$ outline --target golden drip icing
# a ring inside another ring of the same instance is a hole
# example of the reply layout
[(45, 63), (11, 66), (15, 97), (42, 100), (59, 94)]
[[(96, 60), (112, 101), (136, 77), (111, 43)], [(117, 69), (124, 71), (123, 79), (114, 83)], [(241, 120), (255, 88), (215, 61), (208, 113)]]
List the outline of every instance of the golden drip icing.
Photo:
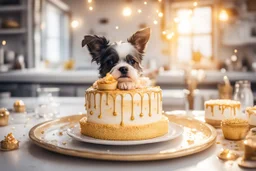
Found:
[[(222, 115), (223, 115), (226, 109), (229, 108), (230, 108), (231, 112), (231, 114), (232, 112), (235, 117), (236, 115), (236, 109), (240, 110), (238, 109), (240, 109), (240, 104), (224, 104), (220, 105), (216, 104), (206, 104), (205, 108), (206, 106), (206, 108), (210, 107), (211, 109), (212, 116), (214, 116), (214, 110), (213, 110), (215, 105), (218, 105), (218, 109), (220, 110)], [(232, 111), (233, 109), (233, 113)]]
[(157, 113), (159, 114), (160, 113), (159, 108), (159, 97), (158, 93), (154, 93), (157, 95)]
[[(162, 101), (162, 92), (160, 88), (156, 88), (148, 90), (149, 89), (140, 89), (125, 91), (118, 90), (110, 91), (102, 91), (91, 88), (90, 88), (86, 91), (86, 95), (87, 105), (88, 109), (91, 108), (92, 103), (91, 105), (92, 99), (94, 102), (94, 106), (95, 110), (98, 107), (96, 103), (96, 98), (97, 94), (100, 94), (100, 102), (99, 106), (100, 110), (98, 117), (98, 118), (102, 118), (102, 100), (103, 100), (102, 96), (106, 93), (106, 105), (109, 105), (109, 94), (112, 96), (113, 100), (113, 115), (117, 117), (116, 106), (116, 99), (117, 95), (121, 95), (121, 121), (120, 125), (123, 126), (124, 124), (124, 120), (123, 122), (124, 116), (124, 98), (126, 94), (130, 94), (132, 103), (131, 110), (132, 108), (130, 120), (135, 120), (134, 112), (134, 96), (135, 94), (139, 94), (141, 98), (141, 112), (139, 116), (142, 117), (144, 116), (143, 112), (143, 108), (144, 94), (147, 93), (149, 97), (149, 116), (152, 116), (152, 104), (151, 93), (154, 93), (154, 99), (157, 100), (157, 113), (161, 114), (160, 109), (160, 105)], [(93, 115), (93, 111), (90, 111), (90, 115)], [(93, 99), (90, 98), (92, 98), (93, 95)], [(160, 100), (159, 98), (160, 95)]]
[(108, 93), (106, 93), (106, 105), (108, 105)]
[(96, 110), (96, 97), (97, 93), (93, 93), (94, 101), (94, 107)]
[(124, 110), (123, 112), (124, 100), (123, 93), (121, 96), (121, 121), (120, 125), (123, 126), (124, 125), (123, 118)]
[[(98, 118), (102, 118), (102, 93), (100, 93), (100, 115), (99, 113)], [(96, 96), (95, 97), (96, 99)]]
[(134, 117), (134, 99), (132, 95), (133, 94), (129, 94), (131, 95), (132, 103), (131, 101), (132, 107), (131, 120), (132, 120), (136, 119)]
[(140, 117), (141, 117), (145, 116), (143, 114), (143, 103), (144, 93), (143, 95), (141, 94), (140, 93), (141, 99), (141, 110)]
[(91, 105), (91, 101), (90, 100), (91, 94), (90, 93), (86, 93), (86, 97), (87, 101), (85, 106), (86, 106), (87, 109), (90, 109)]
[(115, 116), (117, 116), (116, 109), (115, 105), (116, 107), (116, 96), (114, 94), (113, 99), (113, 111), (114, 109), (113, 114)]
[(153, 116), (152, 115), (152, 112), (151, 109), (152, 111), (151, 106), (151, 93), (147, 93), (149, 98), (149, 117)]

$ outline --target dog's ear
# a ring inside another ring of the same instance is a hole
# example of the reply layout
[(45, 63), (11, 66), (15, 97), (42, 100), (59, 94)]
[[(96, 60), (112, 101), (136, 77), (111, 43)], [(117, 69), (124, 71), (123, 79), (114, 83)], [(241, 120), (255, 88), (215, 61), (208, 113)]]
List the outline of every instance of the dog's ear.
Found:
[(133, 45), (138, 51), (139, 52), (142, 54), (143, 54), (147, 43), (150, 37), (150, 32), (151, 32), (150, 28), (147, 28), (140, 30), (135, 33), (129, 38), (128, 39), (127, 41)]
[(109, 41), (104, 37), (99, 37), (95, 35), (94, 36), (90, 35), (85, 35), (83, 40), (82, 41), (82, 46), (83, 48), (86, 44), (87, 46), (87, 47), (92, 57), (92, 61), (95, 61), (98, 65), (100, 62), (100, 58), (101, 54), (109, 45)]

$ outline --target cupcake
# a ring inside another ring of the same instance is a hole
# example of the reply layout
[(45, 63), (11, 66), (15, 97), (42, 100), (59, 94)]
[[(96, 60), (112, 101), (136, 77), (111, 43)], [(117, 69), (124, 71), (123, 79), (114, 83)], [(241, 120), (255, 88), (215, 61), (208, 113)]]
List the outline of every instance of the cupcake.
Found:
[(15, 100), (14, 106), (13, 104), (14, 110), (15, 112), (20, 113), (24, 113), (26, 111), (26, 107), (23, 101), (21, 100), (17, 100), (16, 102)]
[(9, 115), (10, 114), (8, 110), (5, 108), (0, 108), (0, 126), (4, 126), (8, 125)]
[(12, 133), (9, 133), (6, 137), (5, 135), (5, 139), (1, 141), (1, 149), (6, 150), (11, 150), (18, 149), (19, 147), (19, 141), (16, 139), (15, 138)]
[(234, 119), (228, 119), (222, 120), (221, 125), (222, 131), (225, 138), (225, 139), (232, 140), (240, 140), (244, 139), (249, 129), (249, 125), (248, 121), (242, 119), (236, 118), (232, 118)]
[(103, 78), (102, 78), (97, 81), (97, 85), (99, 90), (115, 90), (117, 87), (117, 83), (118, 83), (117, 81), (111, 74), (107, 73), (107, 75)]

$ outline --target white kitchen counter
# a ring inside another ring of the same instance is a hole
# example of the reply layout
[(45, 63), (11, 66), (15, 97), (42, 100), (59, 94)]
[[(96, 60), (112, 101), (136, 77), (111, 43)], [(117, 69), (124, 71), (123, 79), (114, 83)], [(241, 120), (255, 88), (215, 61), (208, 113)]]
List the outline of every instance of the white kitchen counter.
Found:
[[(243, 170), (234, 162), (228, 161), (226, 162), (220, 161), (216, 156), (222, 147), (220, 144), (215, 144), (202, 152), (192, 155), (175, 159), (158, 161), (136, 162), (122, 162), (104, 161), (71, 157), (50, 152), (35, 145), (29, 140), (28, 132), (34, 125), (43, 121), (43, 119), (37, 119), (32, 116), (27, 124), (16, 124), (12, 123), (5, 127), (0, 127), (0, 136), (1, 140), (8, 132), (13, 132), (16, 138), (20, 140), (20, 149), (8, 152), (0, 152), (0, 170), (3, 171), (52, 171), (86, 171), (84, 170), (93, 171), (98, 171), (102, 170), (107, 171), (113, 171), (122, 170), (133, 171), (137, 170), (144, 171), (157, 171), (155, 170), (164, 171), (166, 170), (171, 171), (211, 171), (238, 171)], [(83, 98), (60, 98), (61, 108), (61, 115), (63, 116), (73, 114), (84, 111)], [(11, 107), (15, 99), (12, 98), (7, 100), (0, 100), (0, 107)], [(35, 98), (22, 99), (28, 104), (34, 104), (36, 100)], [(218, 131), (218, 136), (222, 136), (221, 131)], [(194, 112), (200, 114), (196, 116), (203, 116), (198, 112)]]
[[(0, 82), (25, 83), (55, 83), (78, 84), (90, 84), (94, 82), (98, 77), (98, 70), (82, 70), (74, 71), (52, 70), (43, 70), (29, 69), (31, 70), (13, 71), (4, 73), (0, 73)], [(256, 83), (256, 72), (230, 72), (222, 73), (218, 71), (205, 71), (205, 78), (202, 83), (209, 84), (213, 83), (214, 84), (222, 82), (224, 75), (227, 75), (231, 81), (242, 80), (246, 79)], [(158, 84), (184, 84), (184, 71), (181, 70), (177, 71), (167, 71), (162, 73), (158, 76), (156, 80)]]

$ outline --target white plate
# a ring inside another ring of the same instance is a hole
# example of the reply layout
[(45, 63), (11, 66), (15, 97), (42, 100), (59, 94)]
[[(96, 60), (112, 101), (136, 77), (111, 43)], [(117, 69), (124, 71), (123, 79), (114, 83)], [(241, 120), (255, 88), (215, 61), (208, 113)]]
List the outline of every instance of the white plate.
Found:
[(67, 134), (68, 132), (68, 135), (76, 140), (83, 142), (96, 144), (107, 145), (133, 145), (148, 144), (153, 143), (162, 142), (174, 139), (181, 135), (183, 132), (183, 127), (177, 124), (169, 122), (169, 130), (167, 134), (163, 135), (163, 136), (145, 140), (137, 140), (123, 141), (105, 140), (97, 139), (87, 136), (81, 134), (80, 132), (80, 128), (81, 127), (77, 126), (71, 129), (68, 129)]

